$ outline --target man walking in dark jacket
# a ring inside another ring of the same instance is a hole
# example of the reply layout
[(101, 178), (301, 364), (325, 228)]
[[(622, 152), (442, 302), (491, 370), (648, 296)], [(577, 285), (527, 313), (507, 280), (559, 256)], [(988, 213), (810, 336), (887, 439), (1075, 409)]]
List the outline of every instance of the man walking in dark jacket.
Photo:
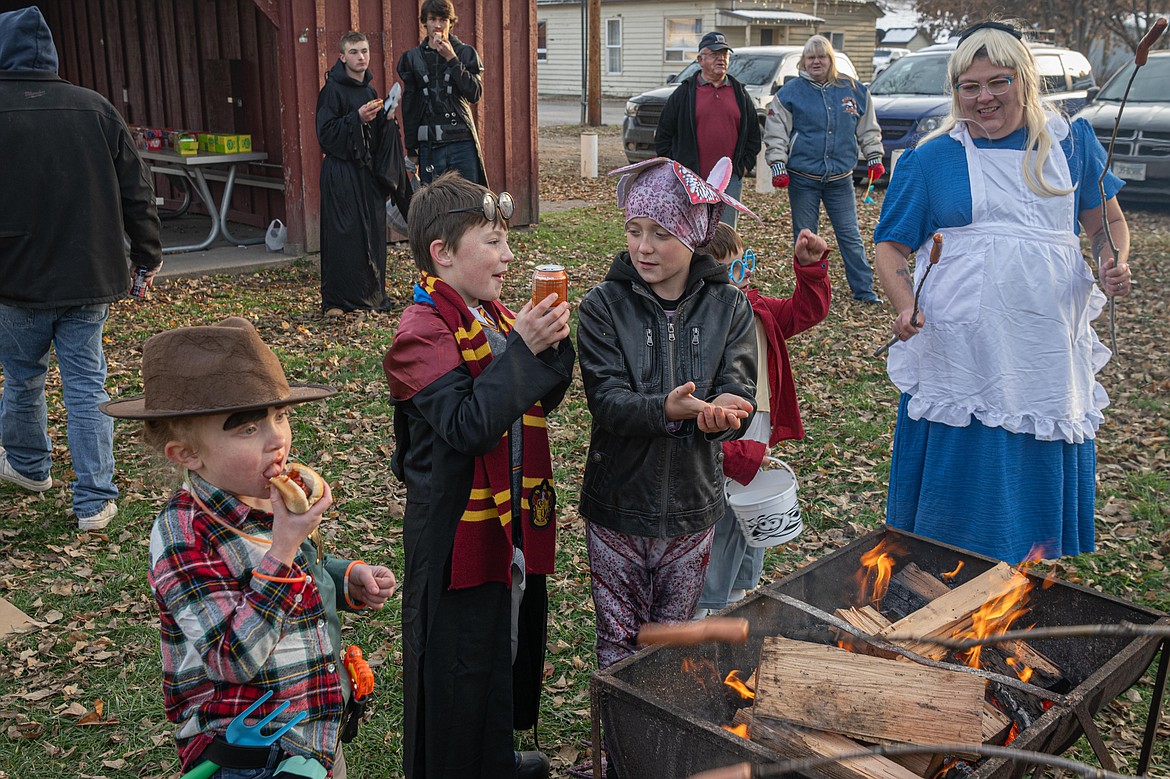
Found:
[(55, 348), (67, 415), (68, 443), (76, 479), (71, 483), (73, 512), (81, 530), (101, 530), (117, 514), (112, 419), (100, 413), (97, 406), (109, 399), (104, 387), (107, 368), (102, 343), (110, 303), (126, 296), (132, 284), (122, 233), (129, 237), (131, 262), (144, 272), (147, 285), (162, 264), (159, 222), (149, 168), (143, 163), (123, 119), (104, 97), (57, 77), (58, 56), (48, 26), (36, 6), (0, 14), (0, 149), (4, 150), (3, 175), (0, 179), (0, 357), (5, 381), (0, 400), (0, 479), (36, 493), (52, 488), (45, 385), (50, 348)]
[[(709, 32), (701, 38), (697, 60), (701, 70), (682, 82), (666, 101), (655, 135), (656, 154), (678, 161), (706, 179), (717, 161), (728, 156), (732, 162), (732, 176), (724, 191), (736, 199), (741, 197), (743, 178), (754, 163), (761, 146), (760, 126), (755, 105), (742, 83), (727, 73), (732, 50), (721, 32)], [(727, 207), (721, 220), (735, 227), (738, 210)]]
[(401, 57), (397, 69), (404, 85), (403, 104), (404, 142), (409, 156), (418, 163), (420, 179), (427, 184), (448, 169), (456, 169), (467, 180), (488, 186), (479, 140), (470, 106), (482, 97), (482, 63), (476, 50), (453, 35), (451, 29), (457, 20), (451, 0), (423, 0), (419, 18), (428, 35), (418, 46), (409, 50)]

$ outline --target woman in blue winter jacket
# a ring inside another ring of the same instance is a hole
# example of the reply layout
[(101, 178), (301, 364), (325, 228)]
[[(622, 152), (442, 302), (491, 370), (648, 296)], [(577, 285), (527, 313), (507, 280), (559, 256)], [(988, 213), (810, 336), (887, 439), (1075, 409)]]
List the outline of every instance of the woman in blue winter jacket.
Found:
[(881, 303), (873, 290), (873, 275), (859, 231), (852, 173), (859, 158), (868, 159), (868, 176), (873, 181), (883, 176), (881, 133), (867, 88), (852, 78), (838, 73), (833, 45), (822, 35), (813, 35), (805, 44), (799, 68), (799, 77), (788, 82), (775, 95), (769, 107), (764, 137), (774, 187), (789, 189), (794, 238), (805, 228), (817, 233), (822, 201), (837, 238), (853, 299), (865, 303)]

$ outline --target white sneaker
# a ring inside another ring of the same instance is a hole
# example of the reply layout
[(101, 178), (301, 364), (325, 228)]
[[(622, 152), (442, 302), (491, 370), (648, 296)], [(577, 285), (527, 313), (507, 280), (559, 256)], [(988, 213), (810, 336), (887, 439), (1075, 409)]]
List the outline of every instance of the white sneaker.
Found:
[(78, 526), (81, 531), (98, 530), (105, 528), (108, 524), (118, 513), (118, 506), (112, 501), (108, 501), (98, 513), (92, 516), (86, 517), (77, 517)]
[(4, 447), (0, 445), (0, 480), (11, 482), (27, 490), (38, 493), (42, 493), (50, 489), (52, 485), (52, 480), (51, 476), (41, 480), (36, 480), (23, 476), (14, 469), (8, 461)]
[(698, 621), (706, 618), (712, 613), (712, 609), (697, 607), (695, 612), (691, 618), (692, 621)]
[(730, 592), (728, 600), (729, 604), (738, 602), (744, 599), (747, 593), (745, 589), (735, 589)]

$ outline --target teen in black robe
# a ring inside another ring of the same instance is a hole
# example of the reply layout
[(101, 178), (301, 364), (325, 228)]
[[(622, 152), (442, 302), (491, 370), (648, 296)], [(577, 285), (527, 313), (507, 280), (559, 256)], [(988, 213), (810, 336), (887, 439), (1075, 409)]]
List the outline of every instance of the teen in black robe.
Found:
[(370, 84), (372, 77), (367, 70), (361, 83), (348, 75), (344, 61), (338, 60), (328, 73), (318, 99), (316, 115), (317, 136), (324, 156), (320, 180), (321, 206), (320, 223), (322, 312), (332, 309), (385, 311), (392, 307), (385, 290), (386, 264), (386, 198), (391, 193), (386, 180), (395, 175), (388, 167), (403, 171), (403, 153), (397, 123), (379, 111), (369, 123), (362, 124), (357, 109), (379, 96)]

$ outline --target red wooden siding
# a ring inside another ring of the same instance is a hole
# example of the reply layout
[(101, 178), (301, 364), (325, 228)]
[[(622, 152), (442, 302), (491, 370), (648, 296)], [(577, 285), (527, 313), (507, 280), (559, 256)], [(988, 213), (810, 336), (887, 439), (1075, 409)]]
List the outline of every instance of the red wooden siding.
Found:
[[(353, 28), (366, 33), (371, 41), (373, 84), (383, 95), (396, 78), (397, 59), (421, 39), (417, 0), (41, 0), (40, 6), (49, 23), (59, 51), (62, 77), (105, 95), (133, 125), (252, 134), (254, 149), (268, 153), (268, 161), (245, 172), (284, 178), (285, 192), (237, 186), (231, 219), (258, 226), (279, 217), (289, 225), (289, 249), (315, 251), (319, 245), (319, 176), (321, 157), (315, 131), (315, 104), (325, 71), (336, 61), (339, 38)], [(535, 5), (529, 0), (455, 0), (458, 37), (477, 48), (485, 63), (483, 100), (474, 108), (492, 189), (510, 191), (518, 202), (514, 225), (535, 223), (538, 213), (537, 141), (535, 115), (537, 94), (534, 73)], [(169, 193), (169, 182), (159, 176), (159, 193)]]

